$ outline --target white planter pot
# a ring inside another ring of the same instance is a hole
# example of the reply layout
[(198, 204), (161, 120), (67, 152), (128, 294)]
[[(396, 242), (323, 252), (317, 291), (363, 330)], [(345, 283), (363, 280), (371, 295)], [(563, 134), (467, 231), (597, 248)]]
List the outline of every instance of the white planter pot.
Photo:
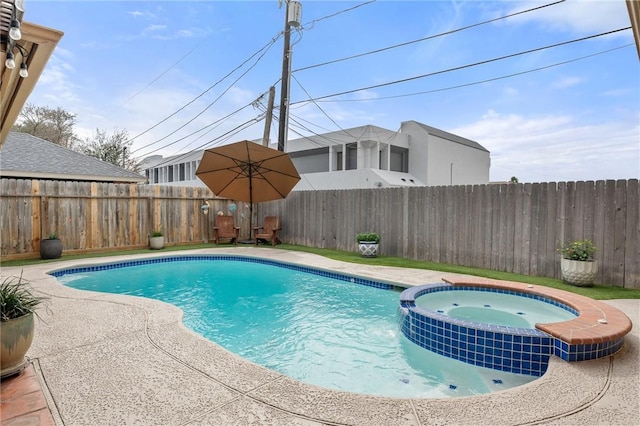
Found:
[(4, 378), (20, 371), (27, 365), (28, 359), (25, 355), (30, 347), (34, 337), (34, 313), (30, 313), (7, 321), (0, 322), (0, 338), (1, 342), (0, 361), (0, 377)]
[(364, 257), (376, 257), (378, 252), (379, 244), (374, 242), (368, 242), (363, 241), (359, 242), (359, 250), (360, 254)]
[(164, 246), (164, 238), (163, 236), (159, 236), (157, 237), (150, 237), (150, 249), (156, 249), (154, 250), (162, 249)]
[(567, 283), (572, 285), (585, 287), (592, 286), (595, 279), (598, 269), (597, 261), (583, 261), (561, 258), (561, 265), (562, 279)]

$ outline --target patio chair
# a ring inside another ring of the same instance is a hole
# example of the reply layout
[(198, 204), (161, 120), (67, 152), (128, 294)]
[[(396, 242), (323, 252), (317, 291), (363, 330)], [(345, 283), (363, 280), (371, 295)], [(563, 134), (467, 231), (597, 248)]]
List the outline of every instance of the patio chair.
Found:
[(278, 237), (278, 231), (281, 230), (280, 222), (279, 217), (275, 216), (266, 216), (263, 225), (260, 227), (253, 227), (254, 232), (255, 244), (256, 246), (260, 242), (264, 242), (271, 241), (271, 245), (274, 246), (281, 242)]
[(216, 245), (218, 244), (220, 239), (230, 239), (230, 242), (236, 244), (238, 239), (240, 227), (236, 227), (235, 225), (233, 216), (223, 215), (217, 215), (215, 220), (214, 233), (214, 241)]

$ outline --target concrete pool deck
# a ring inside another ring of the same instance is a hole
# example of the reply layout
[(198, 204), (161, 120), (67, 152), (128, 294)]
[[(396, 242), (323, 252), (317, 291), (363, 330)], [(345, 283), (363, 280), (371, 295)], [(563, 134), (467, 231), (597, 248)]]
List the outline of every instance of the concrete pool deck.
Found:
[(447, 399), (410, 399), (386, 398), (332, 391), (299, 382), (244, 360), (185, 328), (181, 322), (182, 312), (176, 307), (154, 300), (76, 290), (63, 286), (46, 272), (61, 268), (150, 257), (192, 254), (227, 254), (252, 255), (409, 285), (439, 282), (448, 274), (432, 271), (361, 265), (338, 262), (312, 254), (259, 247), (239, 247), (151, 253), (142, 255), (73, 260), (26, 267), (2, 267), (2, 276), (23, 274), (36, 290), (49, 296), (48, 312), (41, 308), (34, 342), (29, 352), (55, 422), (60, 425), (226, 425), (230, 424), (299, 425), (382, 425), (481, 424), (502, 425), (543, 424), (640, 425), (640, 384), (639, 339), (640, 299), (604, 301), (623, 311), (633, 322), (633, 330), (626, 336), (624, 348), (613, 356), (599, 360), (571, 363), (552, 357), (547, 374), (524, 386), (486, 395)]

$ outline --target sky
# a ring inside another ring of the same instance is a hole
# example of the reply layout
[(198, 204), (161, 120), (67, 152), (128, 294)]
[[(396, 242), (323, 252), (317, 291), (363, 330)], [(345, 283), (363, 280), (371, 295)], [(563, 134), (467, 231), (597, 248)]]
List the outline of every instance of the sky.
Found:
[[(640, 178), (640, 62), (631, 31), (629, 17), (624, 0), (509, 1), (331, 1), (300, 0), (302, 11), (301, 25), (292, 31), (289, 125), (289, 139), (371, 124), (396, 132), (403, 121), (413, 120), (474, 140), (491, 152), (490, 181), (551, 182)], [(26, 0), (24, 20), (65, 32), (27, 102), (37, 106), (59, 107), (76, 115), (76, 132), (82, 140), (93, 137), (97, 129), (108, 132), (127, 131), (133, 156), (141, 159), (149, 155), (174, 155), (243, 140), (262, 139), (269, 87), (275, 86), (276, 118), (279, 112), (283, 56), (284, 7), (276, 0), (246, 1), (86, 1)], [(269, 130), (272, 143), (278, 140), (278, 123), (275, 117)]]

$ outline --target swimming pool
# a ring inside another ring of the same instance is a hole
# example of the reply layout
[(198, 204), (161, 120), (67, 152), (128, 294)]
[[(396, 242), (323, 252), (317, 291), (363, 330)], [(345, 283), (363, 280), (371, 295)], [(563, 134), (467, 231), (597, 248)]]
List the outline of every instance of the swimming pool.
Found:
[(450, 397), (480, 394), (520, 385), (532, 381), (534, 377), (479, 368), (434, 353), (414, 345), (398, 329), (398, 310), (400, 289), (391, 284), (304, 267), (248, 257), (203, 255), (160, 258), (74, 268), (51, 272), (64, 284), (74, 288), (155, 298), (174, 304), (183, 310), (185, 325), (209, 339), (247, 359), (298, 380), (327, 388), (368, 394), (398, 397)]

